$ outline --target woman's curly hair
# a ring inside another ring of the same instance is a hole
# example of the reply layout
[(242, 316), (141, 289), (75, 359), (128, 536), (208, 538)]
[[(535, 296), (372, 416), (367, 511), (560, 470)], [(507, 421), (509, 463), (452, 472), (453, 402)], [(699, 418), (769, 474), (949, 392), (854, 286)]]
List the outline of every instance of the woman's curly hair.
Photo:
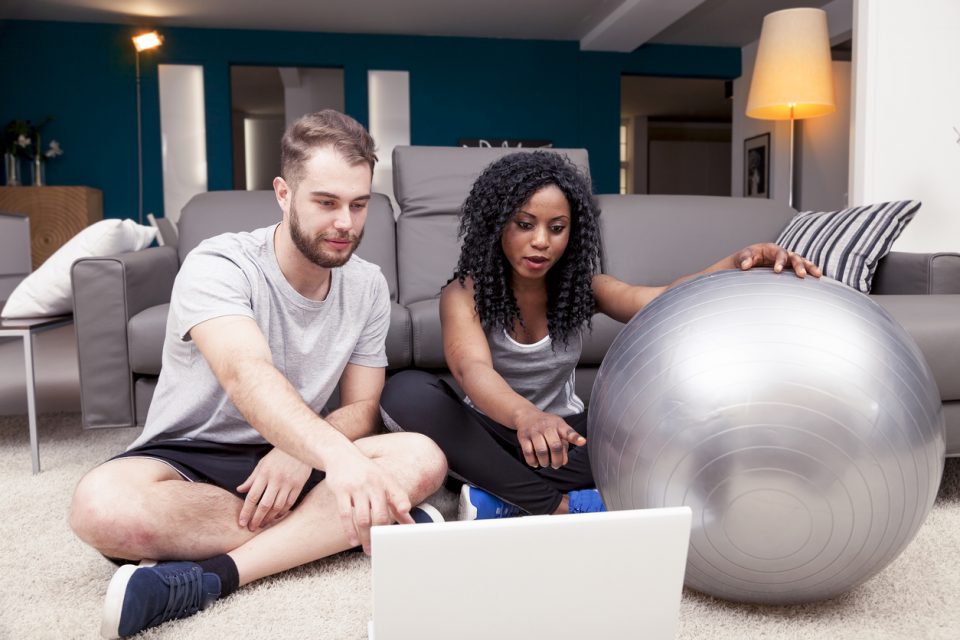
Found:
[(474, 279), (474, 300), (480, 321), (485, 330), (505, 329), (511, 333), (517, 320), (524, 326), (511, 285), (512, 270), (502, 249), (501, 237), (507, 225), (526, 202), (543, 186), (556, 185), (565, 195), (571, 210), (571, 219), (569, 242), (562, 256), (547, 273), (548, 304), (547, 317), (549, 335), (566, 346), (570, 338), (590, 326), (595, 304), (592, 288), (592, 279), (599, 269), (600, 239), (598, 220), (599, 210), (592, 195), (589, 179), (566, 157), (554, 152), (534, 151), (506, 155), (487, 166), (475, 182), (463, 206), (458, 238), (462, 238), (462, 248), (454, 277), (462, 284), (468, 275)]

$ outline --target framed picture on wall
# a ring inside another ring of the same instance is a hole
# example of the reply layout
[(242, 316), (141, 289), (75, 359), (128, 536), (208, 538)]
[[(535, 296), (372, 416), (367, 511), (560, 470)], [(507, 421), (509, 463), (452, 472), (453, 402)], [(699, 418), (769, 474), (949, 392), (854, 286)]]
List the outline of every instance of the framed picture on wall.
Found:
[(770, 164), (770, 134), (766, 133), (749, 138), (744, 141), (744, 168), (743, 172), (744, 178), (743, 193), (745, 197), (770, 198), (769, 168)]

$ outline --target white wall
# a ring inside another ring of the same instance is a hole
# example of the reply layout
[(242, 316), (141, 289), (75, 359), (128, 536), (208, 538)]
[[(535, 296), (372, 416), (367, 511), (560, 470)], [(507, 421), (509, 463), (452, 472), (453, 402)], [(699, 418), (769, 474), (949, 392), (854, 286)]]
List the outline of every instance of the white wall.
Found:
[[(174, 223), (178, 222), (182, 207), (195, 195), (208, 191), (204, 100), (203, 67), (199, 65), (177, 65), (159, 64), (158, 71), (160, 106), (164, 216)], [(144, 211), (145, 215), (157, 212)]]
[(243, 119), (244, 131), (244, 157), (246, 190), (271, 190), (274, 177), (278, 175), (281, 162), (281, 142), (285, 129), (283, 116), (250, 116)]
[(377, 146), (378, 162), (374, 171), (372, 185), (373, 191), (385, 194), (390, 198), (395, 217), (399, 216), (399, 207), (393, 192), (393, 175), (392, 154), (395, 146), (409, 146), (411, 140), (410, 125), (409, 71), (392, 71), (370, 70), (368, 74), (368, 99), (369, 131)]
[(846, 208), (848, 200), (848, 182), (850, 151), (851, 75), (851, 63), (843, 61), (832, 62), (836, 111), (831, 115), (802, 120), (801, 152), (798, 161), (799, 187), (795, 207), (802, 210), (828, 211)]
[(918, 214), (895, 244), (894, 250), (923, 252), (936, 251), (960, 251), (960, 146), (955, 128), (960, 128), (960, 2), (953, 0), (854, 0), (854, 97), (850, 178), (852, 204), (911, 198), (924, 202)]

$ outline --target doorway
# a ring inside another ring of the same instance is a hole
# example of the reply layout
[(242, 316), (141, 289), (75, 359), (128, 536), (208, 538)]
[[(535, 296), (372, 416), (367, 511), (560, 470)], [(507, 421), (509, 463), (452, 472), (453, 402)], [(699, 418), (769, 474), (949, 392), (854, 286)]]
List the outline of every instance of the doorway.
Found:
[(344, 89), (343, 70), (339, 68), (252, 66), (231, 65), (230, 69), (233, 161), (233, 188), (239, 190), (263, 190), (272, 188), (273, 179), (280, 174), (280, 141), (286, 127), (304, 114), (328, 108), (344, 111)]
[(621, 79), (621, 124), (620, 129), (621, 193), (703, 195), (731, 196), (731, 157), (732, 101), (728, 96), (727, 81), (714, 79), (678, 78), (647, 76), (623, 75)]

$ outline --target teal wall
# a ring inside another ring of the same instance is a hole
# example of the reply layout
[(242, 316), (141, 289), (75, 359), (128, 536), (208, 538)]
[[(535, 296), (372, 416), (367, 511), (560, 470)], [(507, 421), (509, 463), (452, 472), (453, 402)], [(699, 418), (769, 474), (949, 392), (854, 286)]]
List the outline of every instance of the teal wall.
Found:
[[(204, 69), (209, 189), (232, 189), (232, 169), (229, 70), (230, 64), (340, 67), (344, 68), (346, 112), (367, 123), (367, 70), (410, 70), (411, 141), (416, 145), (455, 145), (460, 137), (551, 139), (557, 147), (586, 147), (596, 191), (604, 194), (618, 190), (618, 129), (620, 114), (620, 78), (623, 73), (731, 79), (740, 76), (740, 49), (647, 45), (630, 54), (580, 52), (577, 42), (331, 34), (292, 32), (163, 28), (164, 46), (141, 57), (143, 107), (144, 211), (159, 213), (163, 211), (157, 64), (200, 64)], [(90, 185), (103, 191), (106, 217), (136, 217), (137, 204), (135, 56), (130, 37), (141, 29), (122, 25), (18, 21), (0, 23), (0, 126), (12, 119), (40, 120), (49, 114), (56, 118), (45, 130), (45, 139), (59, 139), (66, 153), (47, 165), (47, 183)]]

